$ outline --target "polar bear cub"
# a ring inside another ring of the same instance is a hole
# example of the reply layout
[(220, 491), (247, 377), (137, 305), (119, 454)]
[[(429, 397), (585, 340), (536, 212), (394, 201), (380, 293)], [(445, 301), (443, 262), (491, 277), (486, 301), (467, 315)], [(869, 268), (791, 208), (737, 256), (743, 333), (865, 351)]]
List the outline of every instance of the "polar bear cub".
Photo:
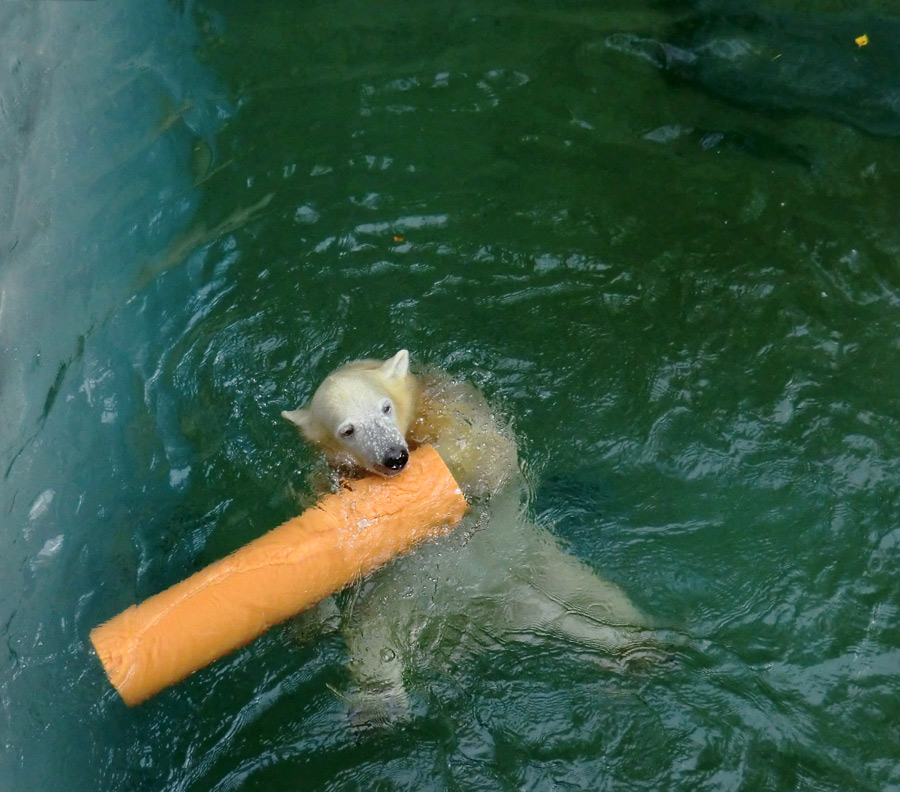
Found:
[(529, 519), (524, 505), (526, 486), (518, 467), (516, 444), (511, 430), (494, 416), (482, 395), (472, 386), (439, 373), (418, 378), (409, 372), (409, 353), (403, 349), (386, 361), (362, 360), (344, 366), (325, 378), (306, 407), (281, 413), (324, 453), (331, 465), (348, 473), (368, 471), (383, 476), (394, 476), (406, 466), (410, 450), (423, 443), (433, 444), (474, 506), (472, 516), (450, 536), (421, 546), (415, 553), (395, 561), (363, 584), (342, 616), (355, 689), (354, 706), (365, 721), (382, 722), (407, 716), (410, 709), (406, 679), (418, 667), (446, 665), (449, 657), (515, 641), (562, 639), (598, 650), (598, 660), (647, 643), (646, 620), (620, 588), (563, 550), (552, 534)]
[(510, 431), (495, 420), (485, 400), (473, 386), (436, 374), (420, 378), (410, 374), (408, 350), (402, 350), (386, 361), (362, 360), (345, 365), (327, 377), (317, 389), (308, 407), (282, 412), (282, 416), (299, 427), (306, 439), (324, 452), (330, 464), (345, 473), (367, 471), (384, 476), (395, 475), (405, 468), (411, 449), (424, 444), (433, 445), (469, 498), (497, 493), (517, 470), (516, 446)]

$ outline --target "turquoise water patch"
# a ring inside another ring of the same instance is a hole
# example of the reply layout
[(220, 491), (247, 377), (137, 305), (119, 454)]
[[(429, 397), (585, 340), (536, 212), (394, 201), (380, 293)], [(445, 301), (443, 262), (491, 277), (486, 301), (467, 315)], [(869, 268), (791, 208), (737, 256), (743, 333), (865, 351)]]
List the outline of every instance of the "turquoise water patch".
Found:
[[(0, 401), (2, 421), (0, 664), (0, 777), (17, 789), (64, 783), (69, 790), (520, 789), (900, 789), (898, 586), (900, 422), (897, 411), (900, 292), (896, 140), (889, 68), (898, 66), (890, 7), (869, 19), (831, 2), (814, 13), (785, 2), (746, 9), (700, 3), (588, 8), (580, 4), (233, 4), (10, 4), (3, 12), (0, 102), (3, 135), (0, 255)], [(514, 425), (531, 494), (529, 513), (573, 554), (622, 587), (653, 620), (669, 648), (667, 663), (624, 669), (582, 646), (539, 637), (505, 643), (486, 636), (482, 652), (443, 652), (407, 670), (414, 717), (391, 730), (357, 731), (345, 699), (347, 653), (339, 633), (323, 628), (300, 643), (297, 625), (275, 630), (136, 709), (126, 709), (108, 684), (87, 640), (91, 627), (235, 549), (313, 502), (318, 462), (278, 414), (303, 402), (326, 373), (351, 358), (389, 355), (405, 346), (419, 366), (439, 366), (475, 382)], [(792, 48), (818, 64), (804, 83), (785, 77)], [(763, 66), (738, 52), (783, 53)], [(860, 89), (869, 52), (873, 79)]]

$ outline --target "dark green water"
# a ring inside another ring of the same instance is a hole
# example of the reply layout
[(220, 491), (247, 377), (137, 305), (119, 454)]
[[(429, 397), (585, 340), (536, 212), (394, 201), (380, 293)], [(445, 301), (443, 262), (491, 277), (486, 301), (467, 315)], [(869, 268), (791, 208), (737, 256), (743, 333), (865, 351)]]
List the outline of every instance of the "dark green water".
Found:
[[(0, 15), (0, 464), (0, 742), (0, 788), (90, 790), (900, 790), (900, 365), (900, 20), (891, 4), (870, 4), (868, 17), (849, 3), (690, 4), (349, 3), (6, 3)], [(520, 642), (411, 674), (415, 718), (396, 729), (362, 734), (347, 727), (343, 642), (331, 633), (301, 646), (282, 628), (132, 711), (111, 691), (87, 642), (90, 628), (271, 528), (309, 502), (314, 459), (277, 415), (305, 399), (328, 370), (351, 358), (392, 353), (403, 346), (419, 360), (471, 377), (514, 422), (534, 494), (531, 509), (579, 557), (621, 585), (677, 644), (671, 665), (638, 673), (609, 670), (580, 646)]]

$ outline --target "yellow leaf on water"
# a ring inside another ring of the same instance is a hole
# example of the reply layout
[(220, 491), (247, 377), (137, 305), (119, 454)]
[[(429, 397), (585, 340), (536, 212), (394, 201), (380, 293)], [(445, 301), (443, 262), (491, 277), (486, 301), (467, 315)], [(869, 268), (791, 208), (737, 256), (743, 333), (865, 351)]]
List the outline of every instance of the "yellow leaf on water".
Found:
[(868, 37), (865, 33), (855, 39), (855, 43), (860, 47), (866, 46), (868, 43)]

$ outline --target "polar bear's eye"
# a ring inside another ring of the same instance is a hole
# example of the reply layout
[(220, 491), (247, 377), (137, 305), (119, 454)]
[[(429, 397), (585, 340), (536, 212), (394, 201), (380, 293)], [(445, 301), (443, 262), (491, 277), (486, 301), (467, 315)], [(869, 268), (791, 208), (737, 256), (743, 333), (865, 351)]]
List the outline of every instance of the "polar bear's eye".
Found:
[(392, 409), (392, 405), (390, 401), (385, 401), (382, 406), (382, 412), (386, 415), (391, 413)]
[(352, 436), (355, 431), (355, 427), (351, 424), (347, 424), (339, 429), (339, 433), (340, 437), (344, 438), (348, 438)]

